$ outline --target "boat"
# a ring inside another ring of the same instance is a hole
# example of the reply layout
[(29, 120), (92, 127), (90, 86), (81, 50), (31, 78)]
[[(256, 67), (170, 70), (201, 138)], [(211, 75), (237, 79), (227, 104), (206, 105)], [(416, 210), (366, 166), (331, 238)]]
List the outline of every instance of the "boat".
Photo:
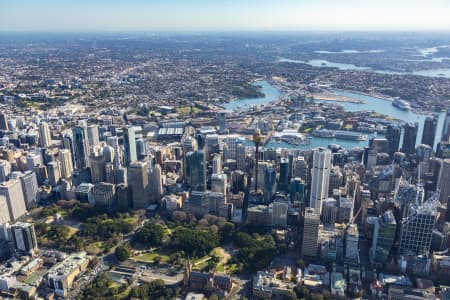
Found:
[(351, 131), (344, 131), (339, 130), (335, 131), (335, 138), (338, 139), (346, 139), (351, 140), (364, 141), (368, 139), (368, 135), (357, 132)]
[(315, 137), (326, 138), (334, 138), (335, 136), (335, 132), (333, 130), (321, 129), (320, 130), (316, 130), (311, 134)]
[(326, 138), (332, 138), (348, 140), (364, 141), (368, 139), (368, 135), (357, 132), (352, 131), (334, 130), (320, 129), (322, 130), (316, 130), (311, 134), (315, 137)]
[(392, 104), (393, 106), (398, 108), (402, 110), (409, 111), (411, 108), (410, 104), (406, 101), (398, 98), (395, 98), (392, 102)]

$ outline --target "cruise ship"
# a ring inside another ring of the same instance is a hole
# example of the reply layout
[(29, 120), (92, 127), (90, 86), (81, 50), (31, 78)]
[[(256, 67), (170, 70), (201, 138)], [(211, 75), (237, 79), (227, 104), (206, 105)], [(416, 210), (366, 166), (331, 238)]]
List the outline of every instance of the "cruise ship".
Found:
[(332, 130), (323, 129), (319, 130), (316, 130), (311, 134), (315, 137), (328, 138), (332, 138), (348, 140), (364, 141), (368, 139), (368, 135), (357, 132), (352, 131)]
[(351, 140), (364, 141), (368, 139), (368, 135), (357, 132), (349, 131), (343, 131), (337, 130), (339, 131), (335, 131), (335, 138), (338, 139), (344, 139)]
[(397, 98), (395, 98), (392, 103), (393, 106), (399, 108), (399, 109), (407, 111), (411, 109), (411, 107), (409, 103), (404, 100)]

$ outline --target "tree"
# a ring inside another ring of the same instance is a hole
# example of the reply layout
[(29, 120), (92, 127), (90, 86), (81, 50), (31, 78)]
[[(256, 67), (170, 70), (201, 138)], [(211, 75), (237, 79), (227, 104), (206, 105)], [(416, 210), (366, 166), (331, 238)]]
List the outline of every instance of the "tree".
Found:
[(208, 231), (192, 229), (188, 228), (177, 228), (173, 234), (172, 245), (179, 249), (184, 251), (189, 255), (197, 256), (198, 255), (204, 255), (208, 254), (211, 250), (219, 245), (219, 239), (218, 234), (213, 233)]
[(308, 289), (304, 286), (295, 286), (294, 289), (295, 294), (296, 292), (297, 298), (301, 299), (309, 297), (310, 293)]
[(134, 237), (134, 241), (137, 242), (141, 243), (148, 246), (159, 246), (162, 244), (162, 240), (164, 235), (164, 230), (162, 226), (158, 224), (150, 223), (146, 223), (143, 228), (136, 233)]
[(297, 267), (302, 269), (302, 271), (305, 267), (305, 263), (303, 259), (298, 259), (296, 262)]
[(131, 253), (131, 252), (130, 248), (126, 246), (121, 245), (117, 247), (116, 247), (115, 251), (115, 255), (118, 260), (118, 261), (122, 262), (126, 260), (130, 257)]
[(157, 255), (153, 258), (153, 262), (156, 264), (159, 264), (161, 261), (161, 256)]
[(231, 242), (232, 240), (233, 235), (235, 232), (235, 226), (233, 223), (229, 222), (225, 222), (222, 226), (219, 231), (220, 237), (222, 242), (227, 243)]
[(285, 300), (296, 300), (298, 299), (296, 293), (293, 291), (289, 291), (285, 292), (282, 299)]

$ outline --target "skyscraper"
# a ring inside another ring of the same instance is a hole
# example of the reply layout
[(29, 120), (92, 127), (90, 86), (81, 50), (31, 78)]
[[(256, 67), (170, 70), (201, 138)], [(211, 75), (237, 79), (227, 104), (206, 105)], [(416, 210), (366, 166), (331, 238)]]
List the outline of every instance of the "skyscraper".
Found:
[(9, 216), (11, 221), (14, 221), (26, 213), (26, 207), (25, 202), (24, 195), (21, 182), (19, 179), (12, 179), (8, 181), (0, 184), (0, 197), (2, 196), (5, 198), (8, 205)]
[(263, 180), (264, 188), (263, 192), (264, 198), (264, 202), (268, 204), (271, 200), (276, 191), (276, 172), (275, 168), (271, 167), (269, 167), (265, 169), (264, 174), (264, 182)]
[(41, 147), (46, 148), (50, 146), (51, 146), (52, 143), (50, 129), (48, 123), (44, 122), (41, 122), (39, 125), (39, 143)]
[(388, 141), (388, 146), (389, 150), (388, 154), (389, 154), (391, 158), (393, 158), (393, 154), (399, 150), (400, 139), (401, 133), (401, 129), (399, 126), (395, 125), (388, 125), (387, 127), (385, 136)]
[(198, 150), (191, 152), (187, 153), (186, 158), (186, 164), (187, 164), (186, 168), (188, 180), (188, 183), (192, 190), (197, 191), (206, 191), (206, 165), (205, 154), (203, 150)]
[(66, 149), (60, 149), (58, 153), (58, 159), (60, 163), (61, 174), (62, 178), (66, 179), (71, 177), (73, 169), (72, 158), (72, 154), (70, 150)]
[(50, 162), (47, 164), (47, 168), (48, 176), (50, 183), (52, 186), (56, 186), (60, 183), (59, 182), (61, 176), (59, 162), (57, 161), (53, 161), (55, 162)]
[(9, 236), (13, 237), (11, 242), (14, 242), (14, 246), (16, 251), (33, 255), (38, 249), (37, 240), (33, 224), (17, 222), (9, 228), (11, 230), (11, 234)]
[(30, 171), (26, 171), (20, 178), (24, 195), (25, 204), (27, 209), (32, 209), (30, 208), (35, 207), (39, 200), (39, 191), (36, 174), (34, 172)]
[(318, 249), (318, 236), (319, 232), (320, 216), (314, 208), (308, 207), (305, 211), (303, 234), (302, 251), (302, 256), (308, 257), (315, 258), (317, 257)]
[(300, 202), (304, 204), (305, 199), (305, 183), (300, 177), (296, 177), (291, 180), (290, 187), (289, 196), (290, 194), (290, 199), (292, 202), (296, 201)]
[(432, 148), (434, 148), (434, 144), (438, 120), (435, 116), (427, 116), (424, 122), (424, 125), (422, 137), (422, 144), (428, 145)]
[(404, 134), (402, 148), (402, 152), (411, 155), (415, 153), (415, 148), (417, 137), (418, 127), (418, 123), (407, 123), (404, 128)]
[(356, 225), (357, 224), (349, 224), (346, 229), (345, 236), (345, 259), (346, 261), (354, 264), (358, 264), (359, 262), (359, 249), (358, 245), (359, 237), (358, 229)]
[(90, 159), (90, 164), (91, 180), (94, 184), (107, 181), (106, 180), (106, 161), (104, 156), (103, 155), (99, 155), (97, 156), (91, 155), (89, 161)]
[(431, 247), (432, 234), (437, 218), (436, 202), (431, 199), (420, 206), (414, 206), (410, 208), (408, 216), (404, 220), (401, 228), (399, 252), (402, 256), (411, 257), (417, 255), (428, 255)]
[(124, 167), (129, 165), (133, 162), (137, 160), (136, 143), (135, 135), (135, 131), (133, 127), (130, 126), (128, 127), (123, 128), (123, 132), (124, 152), (123, 159), (124, 163)]
[(374, 227), (374, 231), (372, 240), (372, 244), (370, 252), (370, 256), (371, 260), (377, 263), (385, 264), (387, 262), (388, 256), (393, 245), (395, 237), (397, 225), (396, 221), (391, 211), (387, 211), (380, 217), (372, 217), (368, 218), (368, 224), (372, 220)]
[(98, 125), (91, 125), (87, 127), (87, 131), (88, 141), (89, 145), (91, 148), (100, 144), (99, 137), (99, 130)]
[(150, 167), (148, 175), (149, 186), (150, 202), (153, 203), (157, 203), (160, 201), (163, 194), (162, 175), (161, 168), (159, 164), (155, 164), (151, 169)]
[(226, 131), (226, 111), (222, 111), (218, 113), (218, 118), (219, 132), (221, 133), (225, 133)]
[(278, 189), (285, 192), (288, 190), (290, 178), (292, 177), (292, 174), (289, 174), (290, 168), (290, 164), (288, 159), (286, 158), (281, 158), (279, 172), (280, 176), (279, 177), (279, 182)]
[(320, 148), (315, 150), (313, 156), (312, 180), (311, 187), (311, 191), (310, 204), (309, 206), (317, 210), (317, 213), (320, 215), (322, 208), (322, 201), (328, 197), (329, 176), (330, 172), (331, 160), (331, 150)]
[(450, 159), (443, 159), (442, 164), (438, 181), (438, 189), (440, 190), (439, 199), (440, 203), (445, 204), (443, 203), (447, 203), (448, 198), (450, 195)]
[(181, 141), (182, 145), (183, 157), (183, 175), (186, 183), (190, 181), (188, 172), (187, 171), (187, 155), (189, 152), (196, 151), (198, 148), (197, 142), (192, 136), (188, 135), (184, 136)]
[(287, 220), (288, 204), (283, 202), (274, 202), (272, 205), (272, 225), (275, 226), (279, 227), (283, 227), (287, 225)]
[(442, 130), (441, 141), (449, 141), (450, 135), (450, 110), (447, 110), (444, 122), (443, 128)]
[(223, 173), (219, 174), (212, 174), (211, 179), (211, 191), (213, 192), (220, 193), (226, 196), (227, 192), (227, 175)]
[(87, 131), (86, 127), (77, 126), (72, 129), (73, 137), (73, 152), (75, 164), (75, 168), (80, 170), (89, 167), (89, 158), (90, 152), (88, 144)]
[(4, 130), (7, 131), (9, 130), (8, 119), (7, 114), (3, 112), (0, 112), (0, 130)]
[(145, 209), (149, 205), (147, 188), (148, 184), (147, 163), (145, 162), (137, 161), (130, 164), (127, 169), (127, 175), (128, 179), (129, 187), (131, 191), (133, 208), (136, 209)]
[(97, 206), (105, 208), (109, 210), (111, 210), (112, 209), (114, 205), (115, 197), (116, 192), (114, 184), (110, 183), (101, 182), (94, 185), (91, 198), (92, 202)]

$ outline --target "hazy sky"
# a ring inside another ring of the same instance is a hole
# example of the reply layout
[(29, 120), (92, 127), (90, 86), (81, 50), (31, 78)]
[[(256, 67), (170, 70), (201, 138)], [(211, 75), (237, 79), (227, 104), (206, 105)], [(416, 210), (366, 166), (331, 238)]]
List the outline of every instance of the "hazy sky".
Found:
[(450, 30), (450, 0), (158, 0), (0, 0), (0, 31), (83, 31), (172, 30), (314, 30)]

